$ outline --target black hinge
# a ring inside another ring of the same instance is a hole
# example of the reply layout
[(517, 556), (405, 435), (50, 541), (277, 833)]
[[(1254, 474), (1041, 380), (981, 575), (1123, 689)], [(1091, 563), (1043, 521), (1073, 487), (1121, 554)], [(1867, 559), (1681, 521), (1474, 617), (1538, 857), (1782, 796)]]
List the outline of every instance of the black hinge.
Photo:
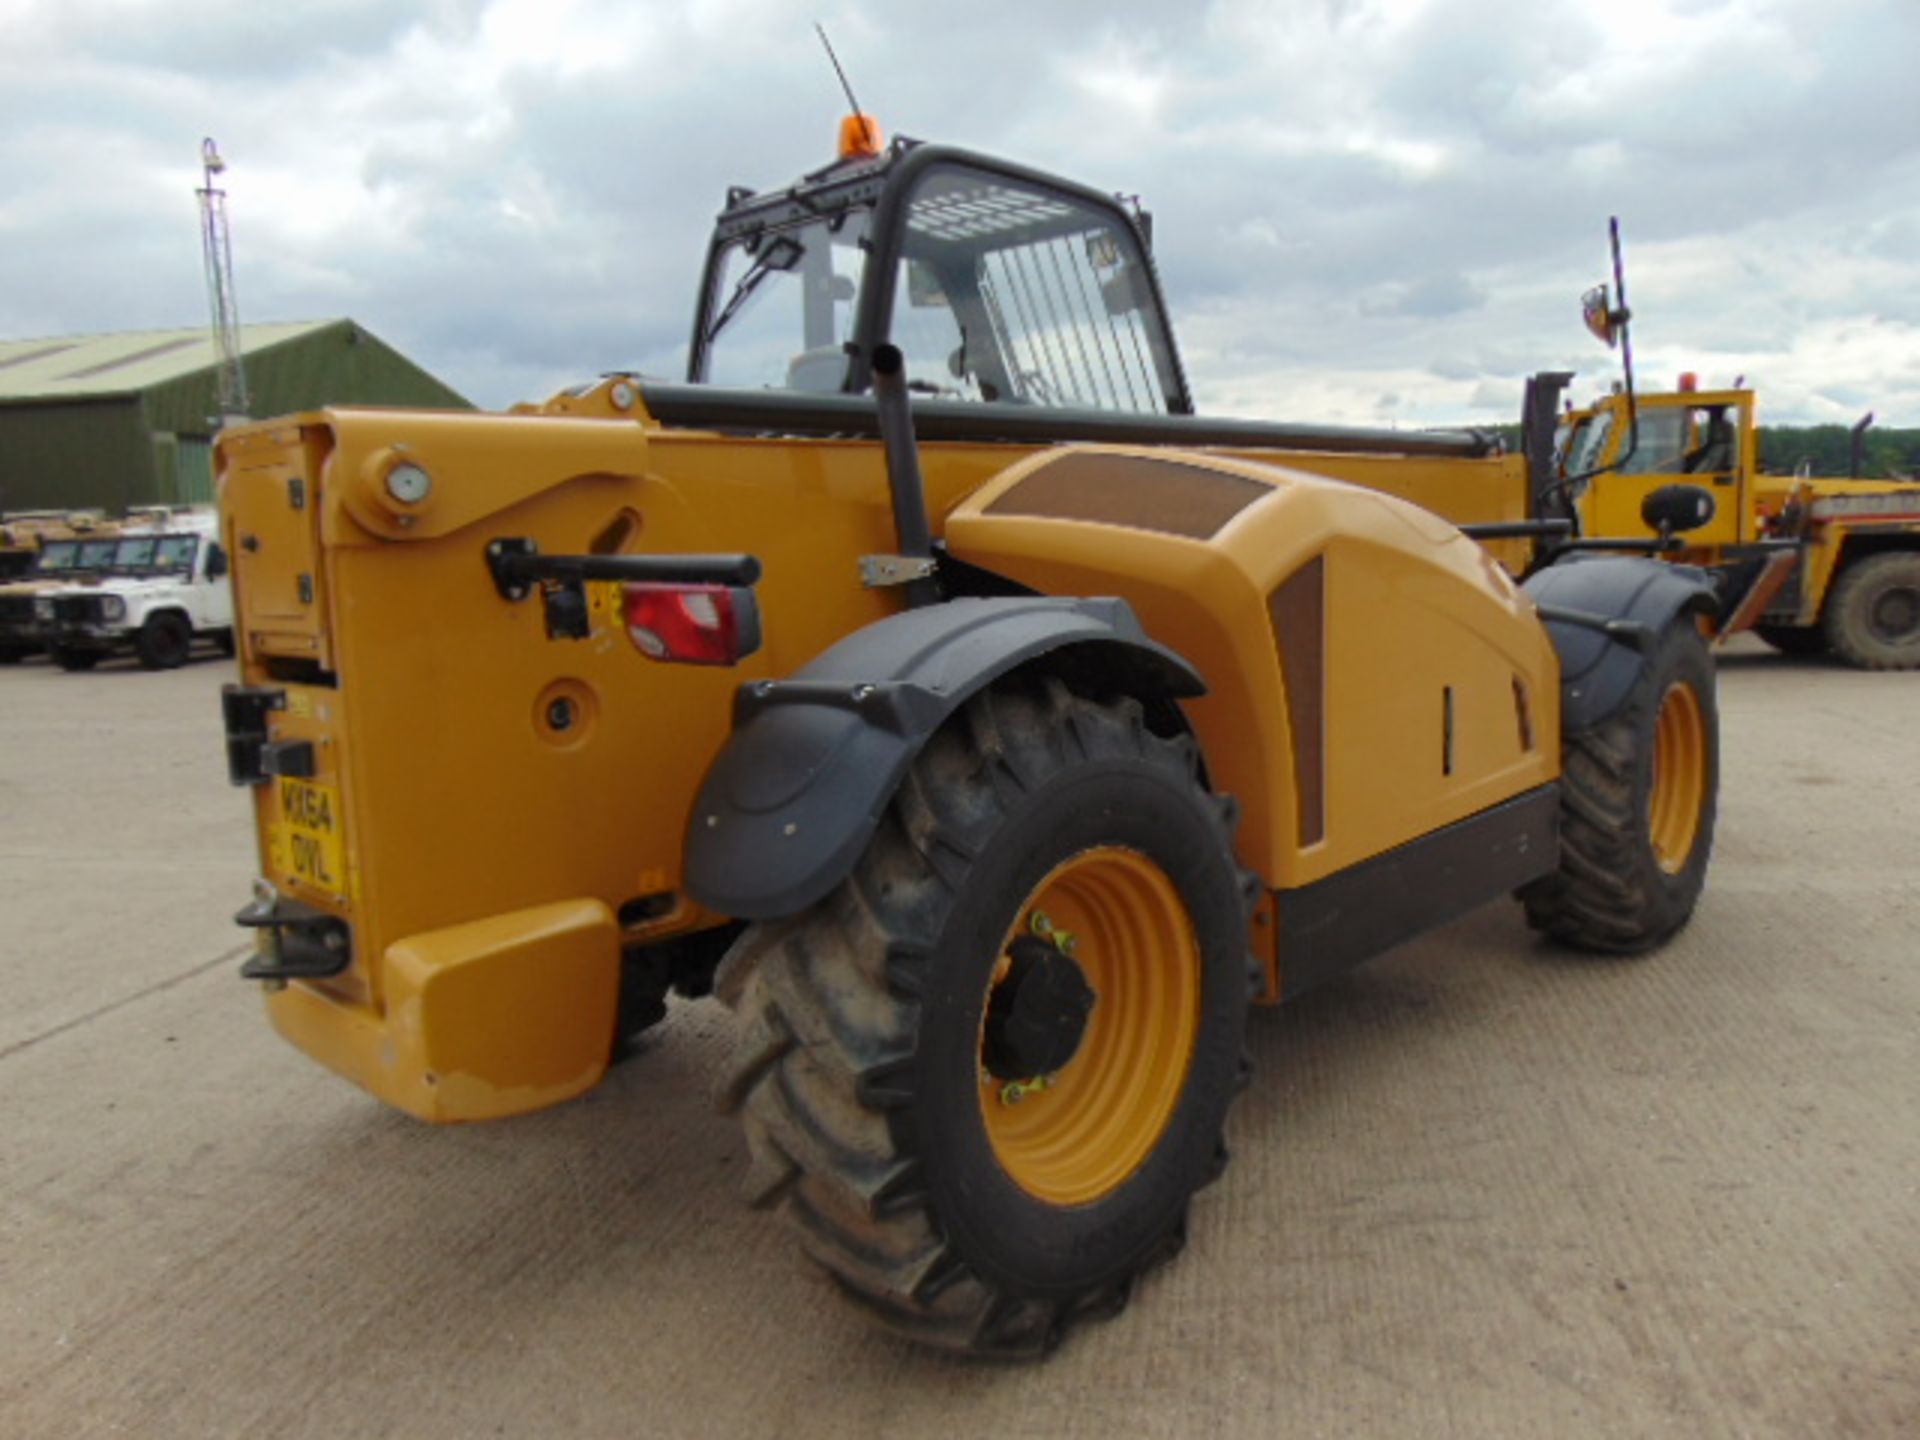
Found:
[(286, 708), (286, 691), (278, 688), (226, 684), (222, 690), (222, 709), (225, 726), (230, 784), (255, 785), (266, 783), (270, 774), (264, 763), (268, 742), (267, 715)]
[(302, 572), (297, 577), (296, 585), (298, 600), (303, 604), (311, 604), (313, 600), (313, 581), (310, 573)]
[(297, 510), (303, 509), (305, 505), (305, 483), (303, 479), (295, 477), (288, 480), (287, 489), (290, 508)]
[(254, 901), (235, 915), (235, 923), (245, 928), (269, 930), (270, 946), (247, 960), (240, 969), (242, 978), (271, 981), (324, 978), (343, 972), (351, 962), (351, 934), (345, 920), (278, 894)]

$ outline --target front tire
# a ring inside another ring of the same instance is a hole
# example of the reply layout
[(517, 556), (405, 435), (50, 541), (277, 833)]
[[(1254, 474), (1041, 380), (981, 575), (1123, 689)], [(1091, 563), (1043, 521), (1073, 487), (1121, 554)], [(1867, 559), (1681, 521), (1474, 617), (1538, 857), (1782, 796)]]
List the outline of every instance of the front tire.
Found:
[(1719, 752), (1715, 674), (1710, 652), (1691, 615), (1682, 613), (1661, 634), (1626, 699), (1607, 720), (1563, 740), (1560, 867), (1520, 891), (1529, 925), (1574, 948), (1604, 953), (1635, 954), (1663, 944), (1689, 921), (1703, 887), (1716, 820)]
[[(1138, 702), (1094, 703), (1053, 682), (1004, 682), (974, 699), (926, 745), (854, 873), (831, 895), (794, 920), (752, 928), (723, 966), (718, 990), (745, 1022), (723, 1103), (741, 1109), (752, 1158), (748, 1199), (785, 1208), (807, 1254), (890, 1329), (946, 1350), (993, 1355), (1043, 1354), (1078, 1317), (1121, 1309), (1137, 1276), (1183, 1243), (1189, 1198), (1223, 1166), (1222, 1122), (1244, 1075), (1244, 1027), (1251, 986), (1245, 927), (1251, 888), (1231, 855), (1231, 805), (1203, 789), (1190, 742), (1150, 734)], [(1004, 1030), (1016, 968), (1039, 942), (1049, 965), (1064, 954), (1097, 995), (1081, 1032), (1040, 1004), (1029, 1015), (1070, 1053), (1057, 1070), (1025, 1077)]]
[(1864, 558), (1846, 568), (1834, 584), (1827, 602), (1824, 623), (1826, 637), (1834, 653), (1856, 667), (1877, 670), (1910, 669), (1920, 665), (1920, 553), (1890, 552)]
[(64, 671), (79, 672), (91, 670), (97, 665), (102, 657), (99, 651), (59, 645), (50, 647), (50, 655), (56, 665)]
[(150, 670), (178, 668), (186, 662), (191, 651), (192, 629), (185, 616), (173, 611), (164, 611), (148, 617), (134, 637), (134, 648), (140, 664)]

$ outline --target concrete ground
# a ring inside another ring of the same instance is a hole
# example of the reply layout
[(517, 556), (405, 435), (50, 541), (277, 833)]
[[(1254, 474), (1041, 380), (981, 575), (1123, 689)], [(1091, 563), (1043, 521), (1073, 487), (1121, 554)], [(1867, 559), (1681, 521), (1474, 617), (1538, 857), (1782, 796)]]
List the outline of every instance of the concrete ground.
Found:
[(1081, 1330), (1044, 1366), (956, 1365), (871, 1334), (794, 1255), (778, 1223), (734, 1203), (744, 1146), (707, 1100), (728, 1041), (728, 1017), (711, 1003), (681, 1006), (645, 1054), (573, 1106), (497, 1125), (431, 1130), (383, 1108), (277, 1041), (236, 969), (252, 851), (243, 797), (225, 784), (216, 699), (227, 665), (66, 676), (37, 661), (0, 675), (0, 1437), (914, 1436), (1828, 1437), (1920, 1435), (1920, 913), (1920, 675), (1869, 675), (1770, 655), (1749, 641), (1723, 660), (1723, 820), (1707, 896), (1692, 927), (1663, 954), (1623, 963), (1574, 958), (1536, 944), (1506, 904), (1404, 948), (1253, 1026), (1259, 1074), (1232, 1122), (1235, 1165), (1196, 1205), (1191, 1246), (1114, 1322)]

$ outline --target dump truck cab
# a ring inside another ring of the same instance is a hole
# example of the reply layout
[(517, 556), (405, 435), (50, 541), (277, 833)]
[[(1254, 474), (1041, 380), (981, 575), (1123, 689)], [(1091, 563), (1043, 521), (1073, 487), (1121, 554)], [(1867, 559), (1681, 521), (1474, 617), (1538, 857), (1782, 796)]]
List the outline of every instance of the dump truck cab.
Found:
[(1607, 538), (1654, 538), (1638, 511), (1648, 493), (1679, 478), (1701, 485), (1716, 499), (1714, 518), (1688, 534), (1676, 558), (1713, 569), (1730, 579), (1726, 634), (1750, 627), (1775, 647), (1800, 655), (1828, 651), (1867, 669), (1920, 666), (1920, 484), (1910, 480), (1763, 473), (1759, 457), (1756, 392), (1745, 388), (1701, 390), (1689, 374), (1675, 391), (1607, 396), (1567, 414), (1561, 425), (1560, 462), (1582, 535)]

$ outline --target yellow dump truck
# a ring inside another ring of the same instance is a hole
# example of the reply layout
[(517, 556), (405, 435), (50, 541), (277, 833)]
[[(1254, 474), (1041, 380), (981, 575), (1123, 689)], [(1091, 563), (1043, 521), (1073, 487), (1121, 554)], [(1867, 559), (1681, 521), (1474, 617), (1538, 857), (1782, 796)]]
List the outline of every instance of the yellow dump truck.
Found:
[(1920, 484), (1909, 480), (1769, 474), (1760, 468), (1756, 429), (1757, 394), (1746, 388), (1701, 390), (1685, 375), (1678, 390), (1633, 397), (1614, 393), (1567, 415), (1562, 440), (1567, 472), (1591, 476), (1572, 487), (1582, 535), (1651, 536), (1636, 508), (1648, 491), (1680, 478), (1706, 487), (1717, 502), (1713, 519), (1688, 535), (1676, 558), (1725, 574), (1746, 598), (1731, 629), (1750, 627), (1770, 644), (1790, 654), (1831, 653), (1850, 664), (1869, 669), (1908, 669), (1920, 664)]
[[(863, 145), (787, 187), (729, 193), (708, 249), (684, 384), (613, 373), (507, 415), (334, 408), (228, 429), (216, 447), (223, 539), (232, 560), (241, 679), (223, 695), (230, 776), (252, 792), (260, 880), (244, 911), (269, 1019), (292, 1044), (393, 1105), (429, 1121), (483, 1121), (578, 1096), (677, 993), (720, 993), (740, 1021), (724, 1102), (744, 1120), (753, 1202), (783, 1209), (803, 1250), (885, 1325), (929, 1344), (974, 1354), (1040, 1354), (1080, 1318), (1114, 1313), (1143, 1269), (1178, 1249), (1191, 1196), (1220, 1172), (1227, 1105), (1246, 1080), (1246, 1015), (1486, 902), (1517, 893), (1535, 927), (1579, 949), (1635, 953), (1664, 943), (1692, 914), (1711, 852), (1719, 769), (1714, 679), (1702, 632), (1716, 598), (1703, 576), (1633, 556), (1570, 557), (1516, 582), (1480, 542), (1524, 555), (1560, 530), (1531, 516), (1529, 463), (1476, 436), (1205, 420), (1194, 413), (1140, 216), (1101, 192), (992, 157), (907, 141)], [(1653, 498), (1654, 524), (1684, 525), (1697, 491)]]

